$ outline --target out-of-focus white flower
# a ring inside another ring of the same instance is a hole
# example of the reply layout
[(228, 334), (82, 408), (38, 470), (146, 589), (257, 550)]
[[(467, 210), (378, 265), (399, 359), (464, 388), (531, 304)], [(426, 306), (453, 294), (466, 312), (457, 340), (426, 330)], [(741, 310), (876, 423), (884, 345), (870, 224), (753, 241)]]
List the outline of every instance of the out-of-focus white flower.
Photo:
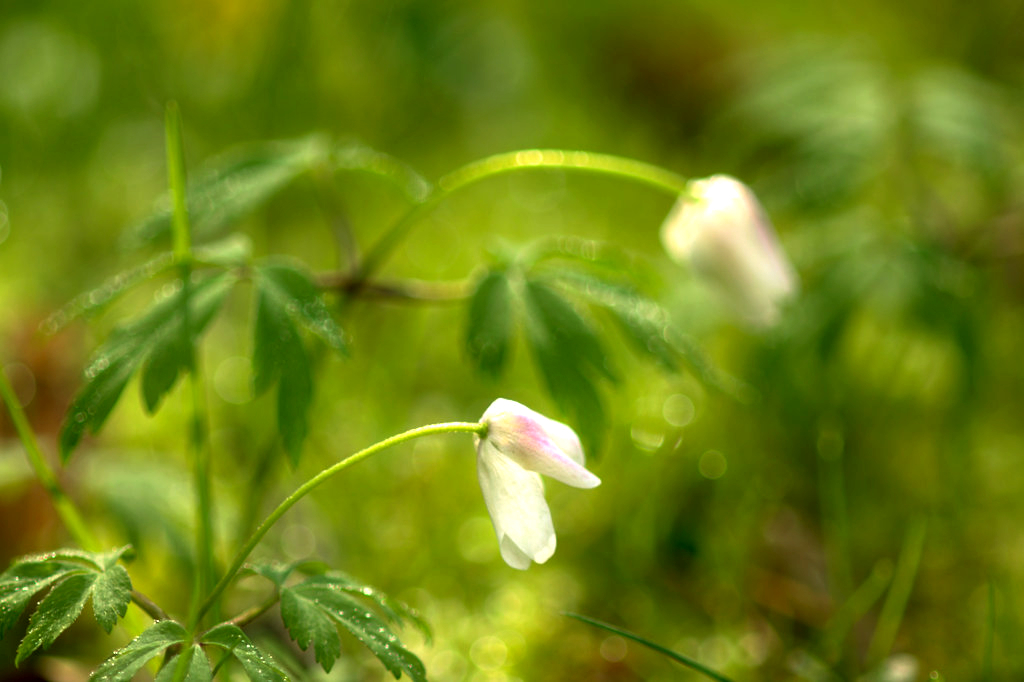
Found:
[(488, 427), (485, 436), (476, 438), (478, 475), (485, 502), (496, 532), (502, 557), (511, 567), (524, 570), (533, 562), (544, 563), (553, 555), (557, 544), (549, 509), (544, 498), (540, 473), (577, 488), (594, 488), (601, 480), (584, 467), (584, 454), (578, 436), (569, 426), (550, 419), (514, 401), (498, 398), (487, 409), (481, 419)]
[(666, 250), (678, 262), (689, 265), (695, 273), (723, 294), (745, 320), (757, 326), (770, 326), (778, 320), (780, 305), (798, 289), (798, 280), (779, 242), (771, 224), (754, 194), (745, 184), (729, 176), (716, 175), (706, 179), (691, 181), (688, 193), (680, 197), (662, 226), (661, 235)]

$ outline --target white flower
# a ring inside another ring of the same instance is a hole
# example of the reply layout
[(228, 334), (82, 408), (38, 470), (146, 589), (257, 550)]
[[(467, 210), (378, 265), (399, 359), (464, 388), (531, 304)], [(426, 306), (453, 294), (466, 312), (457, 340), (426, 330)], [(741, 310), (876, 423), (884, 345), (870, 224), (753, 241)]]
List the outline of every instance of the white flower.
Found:
[(496, 532), (502, 557), (511, 567), (526, 570), (532, 562), (545, 563), (553, 554), (557, 545), (549, 509), (544, 498), (540, 473), (577, 488), (592, 488), (600, 485), (600, 479), (584, 468), (584, 454), (578, 437), (569, 426), (550, 419), (514, 401), (497, 399), (487, 409), (480, 420), (488, 425), (486, 436), (476, 439), (479, 480), (486, 505)]
[(727, 298), (741, 316), (754, 325), (768, 326), (777, 322), (780, 304), (797, 291), (797, 278), (779, 242), (770, 222), (752, 191), (740, 181), (726, 175), (716, 175), (709, 178), (690, 182), (688, 193), (680, 197), (662, 226), (661, 235), (666, 250), (676, 261), (689, 265), (697, 275), (707, 281)]

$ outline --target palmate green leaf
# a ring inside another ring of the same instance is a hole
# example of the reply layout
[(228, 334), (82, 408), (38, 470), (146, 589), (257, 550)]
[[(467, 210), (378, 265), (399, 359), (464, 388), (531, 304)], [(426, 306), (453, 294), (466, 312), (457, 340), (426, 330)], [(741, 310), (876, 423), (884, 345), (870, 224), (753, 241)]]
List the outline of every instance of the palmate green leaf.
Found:
[[(353, 585), (343, 578), (325, 575), (312, 577), (301, 583), (281, 589), (281, 608), (282, 618), (290, 633), (303, 650), (313, 643), (316, 660), (328, 671), (342, 651), (337, 626), (343, 627), (363, 643), (397, 679), (404, 673), (417, 682), (426, 681), (426, 673), (422, 662), (411, 652), (406, 649), (376, 613), (352, 597)], [(357, 589), (356, 593), (369, 596)]]
[[(123, 616), (130, 600), (131, 585), (126, 572), (117, 563), (118, 559), (131, 549), (129, 545), (106, 553), (92, 553), (70, 549), (64, 549), (41, 555), (30, 555), (16, 560), (0, 577), (0, 637), (14, 625), (33, 597), (45, 589), (71, 576), (84, 574), (98, 577), (103, 583), (99, 585), (102, 592), (96, 603), (96, 585), (92, 586), (97, 621), (109, 632), (118, 615)], [(109, 571), (113, 571), (113, 577), (106, 577)], [(72, 619), (76, 619), (81, 608)]]
[[(263, 142), (239, 148), (216, 158), (195, 174), (187, 189), (189, 215), (196, 240), (201, 241), (212, 238), (260, 206), (312, 168), (328, 161), (331, 149), (324, 137), (314, 135), (300, 139)], [(128, 232), (125, 240), (128, 246), (136, 247), (157, 242), (169, 243), (171, 231), (171, 210), (169, 196), (160, 200), (156, 211)]]
[(47, 647), (79, 617), (86, 601), (91, 597), (96, 621), (109, 633), (118, 617), (123, 617), (131, 598), (131, 583), (126, 570), (116, 562), (131, 548), (126, 546), (106, 553), (91, 553), (74, 550), (61, 550), (47, 554), (24, 557), (16, 561), (0, 577), (0, 636), (14, 624), (36, 594), (52, 586), (51, 590), (41, 601), (30, 619), (27, 632), (16, 652), (16, 665), (20, 663), (37, 649)]
[(188, 657), (188, 669), (183, 682), (211, 682), (213, 674), (208, 657), (200, 645), (196, 644), (186, 649), (184, 653), (174, 657), (163, 666), (155, 678), (155, 682), (172, 682), (181, 655)]
[(514, 315), (512, 293), (506, 274), (501, 271), (490, 271), (479, 282), (469, 303), (466, 343), (468, 354), (481, 372), (493, 378), (499, 377), (504, 367), (514, 332)]
[(217, 646), (225, 649), (235, 657), (242, 666), (249, 678), (255, 682), (288, 682), (288, 678), (273, 661), (270, 656), (254, 645), (241, 629), (234, 625), (226, 623), (217, 626), (206, 633), (202, 639), (203, 643)]
[(253, 350), (254, 389), (257, 394), (264, 392), (277, 380), (278, 384), (278, 423), (284, 445), (293, 464), (297, 464), (308, 429), (308, 413), (312, 402), (313, 384), (309, 359), (299, 328), (306, 328), (337, 352), (346, 352), (344, 334), (331, 315), (318, 290), (306, 273), (290, 265), (270, 264), (256, 269), (255, 290), (257, 299)]
[[(86, 383), (73, 401), (61, 430), (59, 442), (61, 456), (66, 462), (86, 430), (96, 433), (109, 415), (134, 372), (143, 365), (142, 391), (146, 407), (152, 412), (183, 370), (190, 366), (192, 347), (218, 310), (235, 280), (234, 275), (222, 273), (190, 284), (188, 293), (182, 288), (154, 305), (139, 318), (117, 329), (95, 354), (85, 372)], [(187, 295), (189, 305), (187, 330), (185, 325), (184, 304)]]
[(90, 682), (129, 682), (138, 670), (150, 660), (160, 654), (169, 646), (184, 643), (187, 634), (183, 626), (171, 620), (156, 621), (140, 635), (101, 664), (90, 677)]
[(529, 280), (525, 285), (524, 306), (526, 313), (526, 329), (538, 367), (549, 391), (557, 404), (572, 415), (588, 450), (596, 453), (605, 424), (605, 412), (596, 384), (600, 379), (614, 380), (614, 375), (608, 367), (606, 357), (598, 337), (590, 325), (569, 302), (547, 285), (539, 281)]

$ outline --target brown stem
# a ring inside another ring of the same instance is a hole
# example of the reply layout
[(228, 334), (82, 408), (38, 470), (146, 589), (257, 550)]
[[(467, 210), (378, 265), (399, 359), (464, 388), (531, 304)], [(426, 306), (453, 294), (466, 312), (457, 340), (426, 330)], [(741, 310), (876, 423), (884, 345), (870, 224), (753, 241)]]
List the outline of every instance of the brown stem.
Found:
[(241, 628), (255, 620), (273, 606), (280, 600), (276, 593), (273, 597), (262, 604), (251, 608), (244, 611), (226, 622)]
[(155, 621), (164, 620), (169, 620), (170, 616), (158, 605), (148, 597), (137, 590), (131, 591), (131, 599), (135, 604)]
[(361, 281), (348, 273), (338, 272), (326, 272), (317, 276), (317, 284), (321, 289), (337, 291), (352, 296), (414, 302), (455, 302), (464, 300), (471, 295), (472, 285), (471, 280), (463, 280), (447, 282), (435, 282), (413, 279), (389, 281)]

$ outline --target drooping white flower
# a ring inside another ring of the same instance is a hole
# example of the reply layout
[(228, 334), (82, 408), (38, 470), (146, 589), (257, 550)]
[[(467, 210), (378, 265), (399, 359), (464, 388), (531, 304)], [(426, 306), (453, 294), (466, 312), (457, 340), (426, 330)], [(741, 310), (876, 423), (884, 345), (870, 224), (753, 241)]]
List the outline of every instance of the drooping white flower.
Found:
[(744, 183), (725, 175), (716, 175), (709, 178), (690, 182), (688, 193), (680, 197), (662, 226), (661, 235), (666, 250), (676, 261), (690, 266), (696, 275), (718, 290), (749, 323), (759, 326), (770, 326), (778, 320), (780, 305), (798, 290), (798, 280), (778, 240), (772, 225), (752, 191)]
[(481, 419), (488, 427), (484, 437), (476, 439), (478, 475), (485, 502), (498, 538), (501, 555), (511, 567), (524, 570), (533, 562), (544, 563), (553, 555), (557, 544), (549, 509), (543, 495), (542, 474), (578, 488), (594, 488), (601, 480), (584, 467), (584, 454), (578, 437), (569, 426), (550, 419), (514, 401), (498, 398), (487, 409)]

